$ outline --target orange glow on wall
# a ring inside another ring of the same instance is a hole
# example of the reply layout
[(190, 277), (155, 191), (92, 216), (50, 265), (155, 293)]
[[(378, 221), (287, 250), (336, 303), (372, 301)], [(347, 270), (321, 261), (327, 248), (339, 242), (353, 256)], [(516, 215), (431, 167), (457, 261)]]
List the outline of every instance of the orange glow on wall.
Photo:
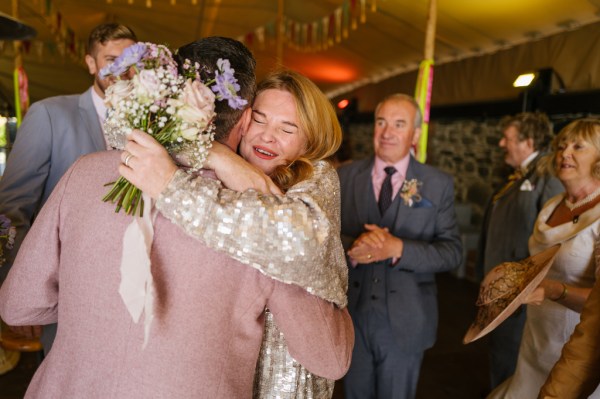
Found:
[(338, 82), (350, 82), (353, 80), (357, 79), (357, 72), (350, 67), (344, 66), (327, 65), (319, 64), (307, 65), (301, 67), (304, 74), (315, 81)]
[(354, 65), (348, 64), (334, 60), (324, 58), (312, 59), (308, 62), (308, 57), (294, 57), (289, 59), (287, 65), (293, 66), (294, 69), (308, 77), (315, 82), (332, 83), (349, 83), (358, 79), (359, 75)]

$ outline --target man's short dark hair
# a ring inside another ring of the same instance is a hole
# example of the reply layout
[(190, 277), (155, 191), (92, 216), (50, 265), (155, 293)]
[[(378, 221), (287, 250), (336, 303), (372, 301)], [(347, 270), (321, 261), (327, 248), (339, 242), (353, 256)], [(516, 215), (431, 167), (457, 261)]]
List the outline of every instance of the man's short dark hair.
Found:
[(534, 149), (537, 151), (547, 146), (552, 136), (552, 126), (546, 114), (539, 112), (525, 112), (512, 116), (505, 117), (501, 122), (501, 127), (502, 131), (506, 130), (508, 127), (513, 126), (518, 130), (519, 136), (518, 137), (520, 141), (526, 140), (531, 138), (533, 141)]
[[(235, 72), (234, 74), (240, 87), (239, 95), (248, 101), (248, 106), (252, 103), (255, 92), (256, 82), (255, 72), (256, 62), (252, 54), (246, 46), (240, 42), (230, 38), (214, 36), (200, 39), (179, 48), (175, 56), (181, 71), (184, 59), (188, 59), (193, 63), (198, 62), (202, 67), (201, 80), (206, 81), (214, 78), (214, 71), (217, 67), (218, 58), (228, 59)], [(215, 110), (217, 114), (215, 122), (216, 127), (215, 134), (215, 140), (225, 140), (231, 130), (239, 120), (244, 110), (231, 109), (226, 101), (217, 101)]]
[(88, 38), (87, 50), (87, 54), (93, 56), (95, 55), (96, 47), (99, 44), (103, 45), (107, 42), (112, 40), (127, 39), (137, 42), (137, 37), (131, 28), (117, 23), (107, 23), (99, 25), (93, 29)]

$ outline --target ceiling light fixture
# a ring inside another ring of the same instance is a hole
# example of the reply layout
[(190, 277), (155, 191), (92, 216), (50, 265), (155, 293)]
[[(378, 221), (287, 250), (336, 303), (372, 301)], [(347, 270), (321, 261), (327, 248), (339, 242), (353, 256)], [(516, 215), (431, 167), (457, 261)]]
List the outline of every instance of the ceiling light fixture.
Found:
[(513, 83), (513, 87), (527, 87), (532, 83), (536, 76), (536, 74), (534, 73), (525, 73), (527, 74), (523, 74), (519, 75)]

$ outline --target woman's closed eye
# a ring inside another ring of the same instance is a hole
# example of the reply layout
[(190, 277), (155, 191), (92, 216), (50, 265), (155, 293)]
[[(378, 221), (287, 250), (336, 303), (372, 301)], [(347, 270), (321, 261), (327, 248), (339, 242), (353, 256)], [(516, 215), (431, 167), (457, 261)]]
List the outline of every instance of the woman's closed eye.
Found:
[(253, 110), (252, 113), (252, 118), (253, 122), (260, 124), (266, 124), (267, 122), (266, 116), (262, 113), (256, 110)]

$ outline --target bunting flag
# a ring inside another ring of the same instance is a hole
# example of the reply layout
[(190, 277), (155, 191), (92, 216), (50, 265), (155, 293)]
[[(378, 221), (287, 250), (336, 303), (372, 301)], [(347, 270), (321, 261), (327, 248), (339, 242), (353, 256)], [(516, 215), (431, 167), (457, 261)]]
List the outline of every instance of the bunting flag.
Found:
[(342, 22), (342, 34), (344, 39), (348, 38), (349, 32), (349, 28), (348, 30), (350, 19), (350, 11), (348, 2), (347, 1), (343, 3), (342, 10), (342, 15), (343, 13)]
[(358, 11), (357, 0), (351, 0), (351, 26), (352, 30), (356, 30), (357, 28), (357, 17)]
[(330, 19), (326, 16), (322, 18), (321, 23), (321, 32), (322, 36), (321, 38), (322, 48), (327, 50), (328, 46), (329, 20)]
[(421, 62), (419, 69), (415, 94), (415, 98), (420, 106), (423, 119), (421, 129), (421, 135), (416, 150), (416, 158), (420, 163), (425, 163), (427, 152), (428, 130), (430, 111), (431, 94), (432, 90), (433, 74), (433, 69), (434, 61), (431, 59), (426, 59)]
[(341, 42), (342, 34), (342, 7), (338, 7), (334, 12), (335, 16), (335, 40), (336, 44)]
[(27, 111), (29, 106), (28, 83), (28, 79), (24, 69), (21, 65), (14, 70), (14, 82), (15, 104), (15, 110), (17, 121), (17, 126), (20, 126), (22, 119)]
[(260, 50), (264, 50), (265, 46), (265, 28), (263, 25), (255, 30), (255, 34)]
[(360, 22), (364, 24), (366, 21), (366, 0), (360, 0)]
[[(367, 18), (367, 11), (375, 12), (377, 9), (375, 0), (344, 0), (342, 4), (329, 14), (311, 22), (299, 21), (284, 16), (283, 33), (289, 47), (305, 52), (312, 52), (321, 51), (341, 42), (349, 37), (349, 31), (357, 29), (359, 21), (364, 24)], [(271, 45), (276, 42), (277, 35), (276, 30), (277, 22), (271, 21), (266, 24), (255, 29), (251, 32), (237, 37), (247, 45), (251, 46), (257, 44), (262, 51), (266, 45)]]
[(376, 12), (377, 11), (377, 7), (376, 0), (371, 0), (370, 3), (370, 9), (372, 13)]

